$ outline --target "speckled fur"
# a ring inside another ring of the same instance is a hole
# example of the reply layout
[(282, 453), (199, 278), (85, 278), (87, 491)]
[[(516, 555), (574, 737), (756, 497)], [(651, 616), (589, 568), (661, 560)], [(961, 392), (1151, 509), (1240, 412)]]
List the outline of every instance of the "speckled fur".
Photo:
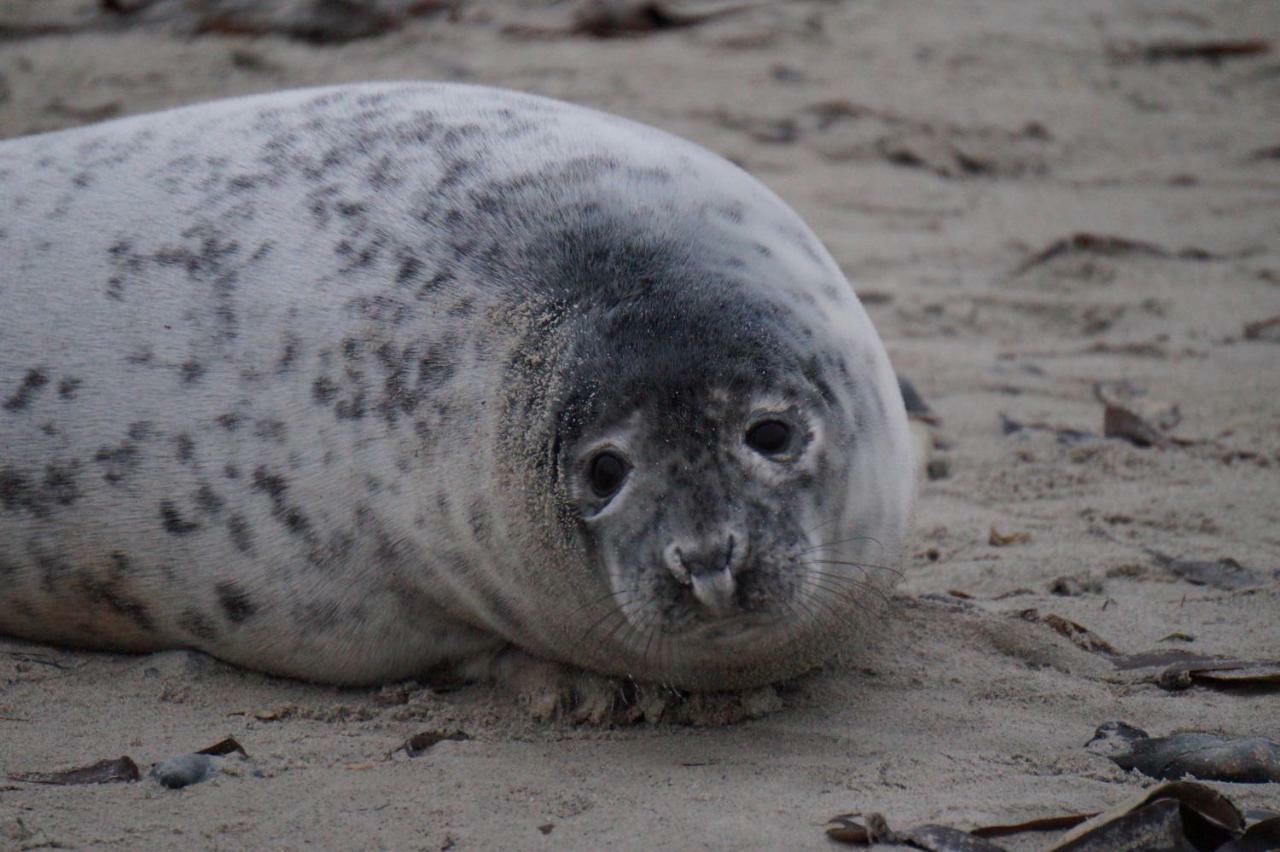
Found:
[[(825, 582), (798, 553), (819, 545), (832, 560), (892, 565), (910, 513), (912, 468), (901, 402), (881, 342), (831, 258), (791, 209), (739, 169), (691, 144), (621, 119), (528, 95), (455, 85), (383, 84), (287, 92), (207, 104), (0, 144), (0, 632), (41, 640), (130, 651), (189, 646), (255, 669), (334, 683), (377, 683), (479, 658), (511, 643), (536, 656), (605, 673), (710, 690), (766, 683), (812, 666), (835, 647), (831, 629), (864, 623), (881, 570), (828, 564)], [(732, 528), (751, 541), (740, 602), (768, 623), (726, 638), (685, 630), (699, 618), (660, 564), (660, 547)], [(773, 409), (795, 413), (809, 431), (804, 458), (789, 467), (751, 457), (740, 445), (746, 417)], [(600, 512), (582, 489), (582, 452), (602, 440), (624, 443), (639, 462), (615, 504)], [(629, 594), (644, 605), (615, 607)]]

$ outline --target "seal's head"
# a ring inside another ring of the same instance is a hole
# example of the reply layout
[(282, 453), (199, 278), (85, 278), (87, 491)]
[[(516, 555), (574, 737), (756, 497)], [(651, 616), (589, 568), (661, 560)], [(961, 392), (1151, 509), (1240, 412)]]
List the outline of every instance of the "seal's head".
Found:
[(619, 291), (562, 305), (557, 312), (564, 347), (546, 361), (547, 391), (537, 405), (544, 426), (526, 434), (544, 460), (530, 480), (530, 489), (549, 495), (565, 553), (557, 571), (572, 579), (555, 592), (574, 602), (550, 636), (557, 656), (597, 670), (696, 689), (727, 689), (769, 682), (807, 669), (838, 648), (832, 639), (872, 620), (887, 587), (909, 512), (912, 470), (900, 395), (878, 338), (842, 277), (826, 300), (806, 300), (754, 272), (731, 273), (641, 252), (647, 261), (615, 256), (605, 265), (610, 276), (629, 275), (638, 299)]

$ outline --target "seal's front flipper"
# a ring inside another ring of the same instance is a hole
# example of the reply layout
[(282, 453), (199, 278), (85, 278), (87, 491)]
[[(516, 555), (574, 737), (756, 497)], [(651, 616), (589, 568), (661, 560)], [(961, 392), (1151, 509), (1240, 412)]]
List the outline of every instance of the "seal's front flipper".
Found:
[(490, 671), (493, 680), (513, 695), (539, 721), (560, 721), (601, 726), (629, 725), (644, 722), (704, 726), (730, 724), (762, 716), (780, 709), (781, 701), (775, 688), (771, 686), (737, 692), (691, 693), (658, 684), (640, 683), (624, 678), (614, 678), (538, 658), (511, 647), (494, 657)]

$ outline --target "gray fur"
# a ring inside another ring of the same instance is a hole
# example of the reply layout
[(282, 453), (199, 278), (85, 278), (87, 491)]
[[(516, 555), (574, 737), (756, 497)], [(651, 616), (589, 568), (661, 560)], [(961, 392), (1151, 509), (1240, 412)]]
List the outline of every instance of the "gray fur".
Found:
[[(834, 649), (833, 634), (866, 622), (886, 567), (893, 563), (910, 514), (912, 467), (901, 400), (880, 340), (827, 252), (789, 208), (741, 170), (689, 143), (625, 120), (541, 98), (464, 85), (377, 84), (291, 92), (224, 101), (0, 144), (0, 631), (45, 641), (134, 651), (189, 646), (255, 669), (334, 683), (374, 683), (480, 658), (510, 643), (536, 656), (609, 674), (711, 690), (765, 683), (810, 667)], [(786, 459), (765, 459), (742, 444), (745, 430), (763, 415), (784, 418), (803, 439)], [(608, 445), (633, 464), (621, 491), (604, 506), (584, 483), (591, 451)]]

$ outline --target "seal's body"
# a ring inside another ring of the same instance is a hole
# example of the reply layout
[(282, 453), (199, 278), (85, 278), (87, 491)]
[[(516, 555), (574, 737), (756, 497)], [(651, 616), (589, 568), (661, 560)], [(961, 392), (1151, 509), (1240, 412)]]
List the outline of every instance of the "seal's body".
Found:
[(192, 647), (258, 670), (335, 683), (370, 683), (418, 675), (509, 647), (599, 673), (708, 691), (764, 684), (810, 667), (834, 650), (833, 631), (861, 623), (908, 524), (913, 479), (903, 407), (882, 344), (829, 255), (792, 211), (747, 174), (700, 148), (648, 127), (547, 99), (471, 86), (387, 84), (297, 91), (231, 100), (0, 143), (0, 633), (72, 645), (132, 650)]

